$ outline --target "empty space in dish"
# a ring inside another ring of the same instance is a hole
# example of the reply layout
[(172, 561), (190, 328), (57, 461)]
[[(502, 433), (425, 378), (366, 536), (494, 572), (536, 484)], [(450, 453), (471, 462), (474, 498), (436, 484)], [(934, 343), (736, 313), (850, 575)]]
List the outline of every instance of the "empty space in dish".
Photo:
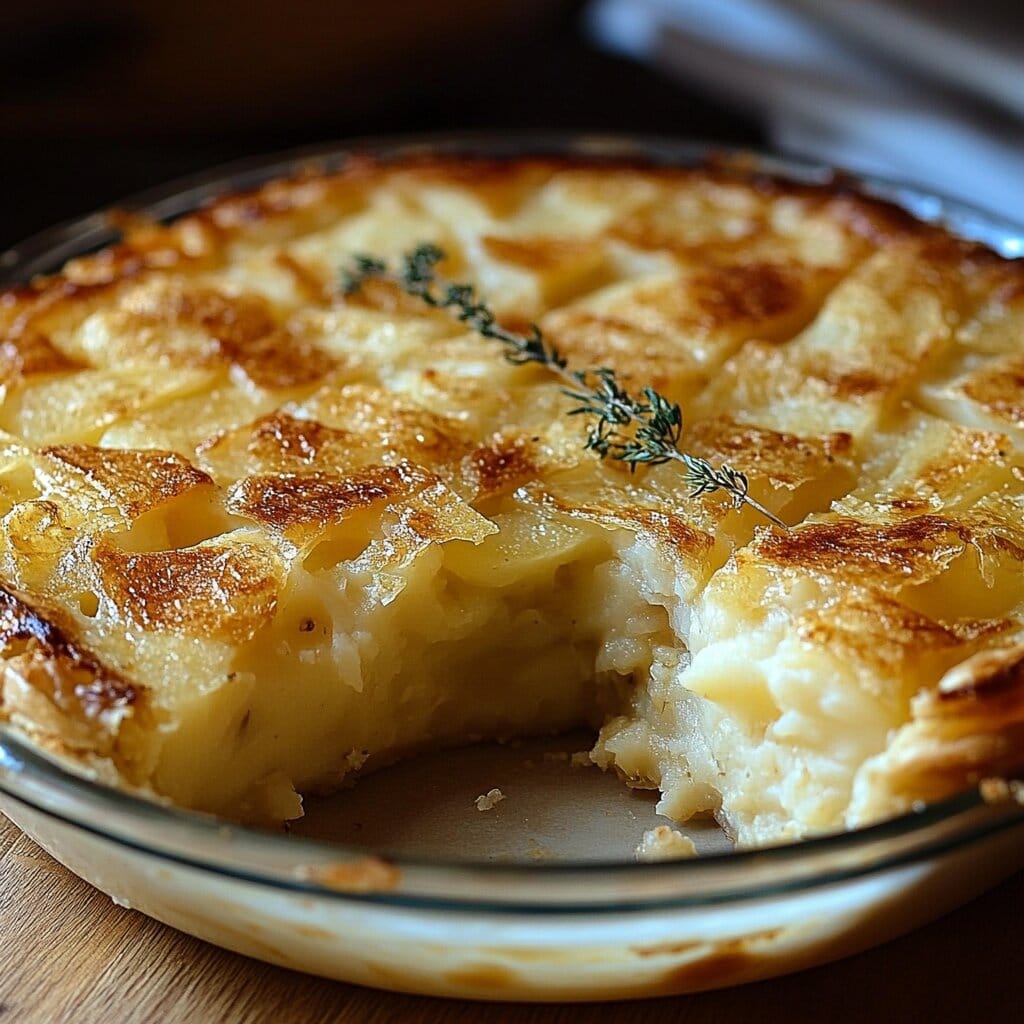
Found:
[[(354, 785), (328, 797), (306, 797), (304, 817), (291, 824), (291, 833), (394, 856), (446, 860), (529, 862), (630, 861), (646, 830), (673, 823), (656, 813), (657, 791), (630, 789), (618, 776), (572, 756), (590, 750), (594, 736), (579, 731), (565, 736), (478, 745), (423, 754), (367, 775)], [(675, 827), (693, 840), (699, 853), (726, 852), (732, 845), (713, 819), (702, 817)], [(488, 809), (477, 809), (477, 799), (496, 789), (504, 796)]]

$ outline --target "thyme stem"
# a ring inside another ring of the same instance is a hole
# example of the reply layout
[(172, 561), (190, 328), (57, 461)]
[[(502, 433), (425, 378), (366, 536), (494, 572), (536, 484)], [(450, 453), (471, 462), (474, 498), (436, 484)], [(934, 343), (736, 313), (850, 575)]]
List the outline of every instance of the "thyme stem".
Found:
[(355, 255), (352, 268), (342, 271), (342, 289), (347, 296), (356, 293), (368, 278), (387, 279), (433, 308), (448, 310), (483, 338), (502, 344), (506, 361), (516, 365), (538, 364), (564, 382), (563, 393), (578, 403), (568, 414), (591, 417), (585, 447), (601, 457), (624, 462), (634, 471), (639, 464), (658, 465), (672, 461), (682, 464), (692, 498), (722, 490), (729, 495), (733, 509), (750, 506), (782, 530), (790, 527), (749, 494), (747, 476), (725, 464), (716, 469), (708, 460), (680, 451), (682, 417), (681, 408), (651, 387), (644, 387), (637, 398), (622, 386), (615, 371), (607, 367), (574, 370), (534, 323), (527, 334), (506, 330), (472, 284), (445, 282), (435, 270), (446, 254), (436, 245), (422, 244), (404, 255), (396, 272), (377, 256)]

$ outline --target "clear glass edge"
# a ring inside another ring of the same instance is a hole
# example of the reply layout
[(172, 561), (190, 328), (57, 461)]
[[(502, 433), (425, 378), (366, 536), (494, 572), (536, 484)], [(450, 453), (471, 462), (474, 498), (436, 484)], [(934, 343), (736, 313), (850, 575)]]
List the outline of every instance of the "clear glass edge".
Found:
[[(1024, 822), (1024, 808), (1014, 805), (988, 806), (974, 789), (868, 827), (766, 848), (709, 855), (693, 860), (640, 864), (631, 861), (530, 863), (457, 860), (439, 861), (381, 855), (400, 872), (396, 889), (385, 893), (348, 891), (316, 881), (316, 871), (365, 862), (367, 851), (301, 837), (278, 836), (170, 806), (98, 783), (60, 765), (10, 729), (0, 727), (0, 791), (45, 815), (138, 851), (203, 870), (308, 895), (400, 905), (462, 907), (510, 912), (624, 910), (695, 905), (780, 894), (887, 869), (944, 852)], [(356, 152), (391, 160), (421, 154), (453, 154), (491, 157), (568, 156), (608, 160), (631, 159), (684, 167), (716, 158), (741, 160), (749, 170), (812, 185), (833, 181), (835, 169), (822, 164), (697, 141), (625, 136), (601, 136), (461, 134), (363, 138), (236, 161), (132, 196), (116, 206), (164, 220), (176, 218), (225, 193), (252, 188), (274, 178), (309, 169), (328, 171)], [(883, 178), (843, 173), (842, 181), (1014, 259), (1024, 253), (1024, 228), (963, 202)], [(116, 242), (119, 235), (102, 210), (35, 234), (0, 255), (0, 285), (16, 284), (56, 270), (71, 258)], [(495, 888), (504, 879), (516, 887), (496, 898)], [(108, 827), (97, 826), (94, 812), (106, 813)], [(594, 901), (594, 884), (602, 882), (602, 900)]]
[(700, 906), (783, 894), (890, 869), (944, 853), (1014, 826), (1024, 826), (1024, 808), (1012, 804), (989, 806), (975, 789), (862, 829), (836, 833), (791, 844), (710, 855), (694, 860), (640, 864), (632, 862), (543, 863), (457, 860), (439, 861), (381, 855), (399, 871), (393, 890), (360, 892), (317, 881), (318, 871), (328, 877), (342, 865), (359, 866), (375, 854), (313, 839), (281, 836), (170, 806), (95, 782), (64, 767), (10, 729), (0, 728), (0, 792), (51, 818), (130, 849), (182, 865), (299, 894), (420, 907), (438, 906), (530, 912), (618, 911)]

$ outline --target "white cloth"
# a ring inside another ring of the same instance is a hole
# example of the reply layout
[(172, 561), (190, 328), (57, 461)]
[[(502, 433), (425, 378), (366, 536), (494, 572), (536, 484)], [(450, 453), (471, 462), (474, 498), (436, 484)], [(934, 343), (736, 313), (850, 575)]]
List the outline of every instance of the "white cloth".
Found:
[(955, 0), (595, 0), (587, 12), (588, 26), (600, 45), (650, 63), (709, 90), (735, 105), (762, 115), (776, 150), (919, 184), (1024, 223), (1024, 1), (973, 0), (969, 5)]

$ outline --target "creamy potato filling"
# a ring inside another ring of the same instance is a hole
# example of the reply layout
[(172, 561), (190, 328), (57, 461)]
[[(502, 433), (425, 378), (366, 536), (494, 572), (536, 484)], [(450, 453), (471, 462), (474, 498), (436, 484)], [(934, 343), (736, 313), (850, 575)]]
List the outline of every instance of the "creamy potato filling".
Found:
[(627, 701), (629, 692), (649, 677), (657, 650), (675, 650), (665, 607), (644, 601), (634, 571), (616, 550), (633, 540), (625, 531), (612, 532), (584, 523), (545, 521), (522, 511), (495, 516), (500, 531), (477, 546), (462, 542), (431, 546), (391, 582), (393, 593), (381, 593), (351, 559), (331, 565), (322, 551), (293, 570), (274, 621), (233, 663), (220, 689), (234, 707), (212, 716), (200, 705), (163, 739), (152, 782), (177, 802), (230, 814), (277, 815), (299, 811), (289, 786), (305, 791), (333, 787), (355, 769), (366, 770), (416, 750), (484, 738), (558, 732), (582, 725), (595, 727)]
[(843, 827), (859, 767), (884, 748), (889, 731), (907, 720), (910, 692), (881, 699), (860, 687), (854, 669), (823, 649), (809, 654), (786, 623), (823, 598), (808, 582), (793, 588), (775, 610), (761, 608), (757, 622), (737, 607), (732, 568), (694, 599), (690, 581), (669, 571), (655, 543), (629, 532), (509, 505), (492, 517), (499, 531), (477, 544), (457, 541), (429, 547), (383, 589), (358, 568), (358, 536), (321, 542), (291, 574), (273, 622), (231, 663), (217, 692), (175, 711), (176, 727), (159, 738), (151, 783), (176, 802), (234, 817), (277, 820), (302, 813), (298, 794), (330, 790), (361, 773), (420, 750), (490, 738), (554, 733), (584, 725), (601, 731), (593, 757), (603, 767), (619, 771), (630, 785), (663, 791), (658, 810), (678, 820), (712, 811), (740, 843), (775, 841)]

